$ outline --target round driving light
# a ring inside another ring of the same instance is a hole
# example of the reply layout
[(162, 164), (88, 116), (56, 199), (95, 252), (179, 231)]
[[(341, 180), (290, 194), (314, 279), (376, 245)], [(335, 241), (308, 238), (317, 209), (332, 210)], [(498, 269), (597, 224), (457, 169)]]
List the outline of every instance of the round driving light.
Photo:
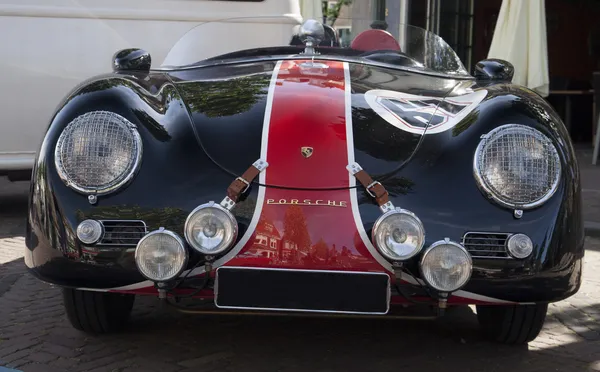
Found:
[(102, 237), (104, 233), (103, 225), (99, 222), (94, 220), (84, 220), (78, 225), (76, 233), (78, 238), (82, 243), (87, 244), (94, 244), (98, 242)]
[(433, 288), (441, 292), (453, 292), (459, 289), (467, 283), (471, 276), (472, 268), (472, 260), (470, 255), (465, 248), (458, 244), (447, 240), (433, 243), (425, 252), (422, 257), (420, 265), (422, 276), (426, 283)]
[(531, 240), (527, 235), (521, 234), (515, 234), (510, 237), (507, 242), (507, 247), (510, 253), (514, 258), (521, 259), (528, 257), (532, 253), (533, 249), (533, 244)]
[(188, 260), (188, 253), (181, 238), (176, 234), (165, 229), (156, 231), (150, 233), (140, 240), (135, 251), (135, 259), (137, 267), (140, 273), (148, 279), (157, 282), (164, 282), (178, 277), (185, 268)]
[(238, 226), (234, 216), (228, 210), (213, 202), (198, 206), (187, 218), (185, 226), (185, 238), (190, 245), (201, 253), (207, 255), (216, 255), (222, 253), (231, 247), (237, 237), (238, 231)]
[(374, 224), (372, 235), (372, 239), (375, 245), (381, 253), (388, 259), (394, 261), (400, 261), (409, 259), (419, 253), (423, 247), (425, 238), (425, 231), (423, 225), (416, 215), (409, 211), (398, 208), (382, 215)]

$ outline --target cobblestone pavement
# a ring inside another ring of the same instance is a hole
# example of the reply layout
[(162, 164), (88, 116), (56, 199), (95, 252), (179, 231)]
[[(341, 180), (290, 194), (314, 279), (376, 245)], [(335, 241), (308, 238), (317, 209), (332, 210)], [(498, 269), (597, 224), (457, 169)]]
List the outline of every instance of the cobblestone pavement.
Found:
[(358, 319), (319, 319), (198, 316), (158, 312), (154, 298), (139, 298), (136, 302), (131, 324), (125, 333), (95, 337), (78, 332), (70, 327), (63, 312), (59, 289), (25, 274), (22, 259), (24, 221), (26, 208), (25, 186), (12, 185), (11, 198), (3, 198), (2, 191), (7, 189), (0, 179), (0, 366), (26, 371), (275, 371), (330, 371), (339, 370), (392, 371), (569, 371), (600, 371), (600, 239), (588, 238), (586, 242), (585, 281), (578, 294), (564, 301), (551, 305), (548, 319), (541, 335), (527, 347), (507, 347), (487, 342), (479, 335), (475, 315), (471, 308), (456, 310), (438, 322)]

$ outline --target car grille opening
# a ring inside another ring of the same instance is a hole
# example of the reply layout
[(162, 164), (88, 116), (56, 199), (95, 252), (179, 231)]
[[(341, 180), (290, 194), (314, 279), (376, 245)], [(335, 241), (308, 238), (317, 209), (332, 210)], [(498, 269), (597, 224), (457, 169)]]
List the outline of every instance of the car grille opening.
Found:
[(146, 224), (142, 221), (129, 220), (101, 220), (99, 221), (104, 227), (104, 236), (97, 245), (100, 246), (137, 246), (138, 242), (148, 233)]
[(463, 240), (463, 245), (471, 255), (474, 258), (502, 258), (504, 259), (511, 258), (506, 247), (506, 241), (512, 235), (508, 233), (498, 233), (476, 232), (469, 232), (464, 235)]

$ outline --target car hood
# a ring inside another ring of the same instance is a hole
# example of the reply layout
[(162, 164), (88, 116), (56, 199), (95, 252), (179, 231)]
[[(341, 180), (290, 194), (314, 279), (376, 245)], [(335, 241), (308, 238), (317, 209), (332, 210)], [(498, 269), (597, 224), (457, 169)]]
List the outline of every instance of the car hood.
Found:
[(355, 161), (376, 179), (394, 172), (413, 157), (423, 135), (435, 135), (451, 129), (470, 113), (484, 97), (480, 93), (467, 89), (464, 81), (342, 62), (320, 61), (277, 61), (193, 69), (171, 73), (171, 78), (176, 85), (191, 115), (192, 125), (199, 144), (210, 158), (220, 167), (234, 176), (239, 176), (259, 158), (268, 162), (267, 176), (260, 179), (261, 184), (286, 188), (309, 189), (338, 189), (352, 186), (346, 166)]

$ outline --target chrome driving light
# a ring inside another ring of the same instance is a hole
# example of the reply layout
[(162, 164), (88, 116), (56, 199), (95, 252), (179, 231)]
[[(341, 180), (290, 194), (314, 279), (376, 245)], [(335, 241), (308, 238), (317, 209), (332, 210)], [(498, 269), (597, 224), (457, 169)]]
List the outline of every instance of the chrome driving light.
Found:
[(176, 234), (167, 230), (161, 229), (150, 233), (140, 240), (135, 251), (135, 261), (138, 269), (143, 276), (150, 280), (157, 282), (164, 282), (169, 281), (179, 276), (186, 267), (188, 259), (188, 253), (185, 248), (183, 240)]
[(401, 261), (409, 259), (419, 253), (423, 247), (425, 239), (425, 233), (424, 226), (414, 213), (398, 208), (394, 210), (389, 211), (384, 214), (375, 222), (372, 233), (372, 239), (374, 244), (383, 256), (393, 261)]
[(470, 255), (464, 247), (447, 239), (432, 244), (424, 253), (421, 259), (420, 268), (423, 280), (430, 286), (440, 292), (453, 292), (459, 289), (465, 285), (471, 277), (472, 269), (472, 260)]
[(101, 239), (104, 234), (104, 230), (103, 225), (99, 222), (95, 220), (89, 220), (89, 219), (81, 222), (78, 226), (76, 232), (78, 238), (82, 243), (87, 244), (93, 244), (97, 243)]
[(513, 257), (519, 259), (523, 259), (527, 257), (532, 253), (533, 249), (533, 243), (531, 239), (527, 235), (521, 234), (516, 234), (509, 237), (506, 244), (509, 252)]
[(224, 252), (229, 249), (237, 238), (238, 231), (238, 227), (236, 219), (229, 211), (218, 204), (211, 202), (197, 207), (188, 217), (185, 224), (185, 238), (190, 245), (201, 253), (207, 255), (216, 255)]
[(116, 113), (104, 111), (92, 111), (77, 117), (67, 125), (59, 137), (55, 150), (55, 166), (60, 177), (68, 187), (85, 194), (106, 194), (115, 191), (132, 179), (141, 164), (142, 148), (141, 137), (134, 124)]
[(558, 187), (561, 173), (561, 161), (555, 146), (549, 138), (536, 129), (523, 125), (509, 124), (498, 127), (483, 137), (476, 150), (473, 167), (475, 178), (480, 189), (501, 206), (517, 209), (529, 209), (541, 205), (554, 195)]

